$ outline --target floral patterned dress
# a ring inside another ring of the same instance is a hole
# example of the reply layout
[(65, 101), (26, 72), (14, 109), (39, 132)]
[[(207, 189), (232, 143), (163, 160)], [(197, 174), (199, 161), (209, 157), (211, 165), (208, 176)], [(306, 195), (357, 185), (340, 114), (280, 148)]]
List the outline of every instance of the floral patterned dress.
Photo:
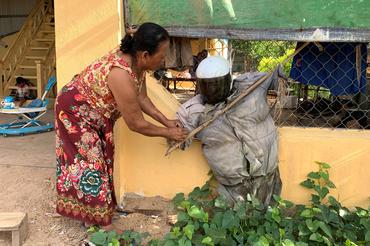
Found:
[(137, 81), (128, 64), (118, 54), (119, 49), (115, 49), (107, 55), (95, 61), (79, 74), (74, 77), (58, 94), (55, 107), (56, 152), (57, 162), (57, 212), (62, 215), (84, 221), (90, 224), (105, 225), (111, 224), (112, 215), (116, 205), (113, 183), (113, 163), (114, 147), (112, 134), (114, 123), (120, 116), (116, 103), (107, 83), (107, 77), (112, 67), (118, 67), (127, 71), (133, 79)]

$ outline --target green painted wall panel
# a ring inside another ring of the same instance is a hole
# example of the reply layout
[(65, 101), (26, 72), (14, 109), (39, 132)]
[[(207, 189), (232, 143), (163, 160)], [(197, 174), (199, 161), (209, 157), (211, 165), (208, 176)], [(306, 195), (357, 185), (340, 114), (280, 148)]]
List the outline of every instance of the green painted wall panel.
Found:
[(327, 28), (337, 28), (370, 29), (370, 0), (127, 0), (129, 8), (129, 23), (134, 24), (138, 24), (149, 21), (166, 26), (201, 27), (229, 27), (235, 29), (292, 29)]

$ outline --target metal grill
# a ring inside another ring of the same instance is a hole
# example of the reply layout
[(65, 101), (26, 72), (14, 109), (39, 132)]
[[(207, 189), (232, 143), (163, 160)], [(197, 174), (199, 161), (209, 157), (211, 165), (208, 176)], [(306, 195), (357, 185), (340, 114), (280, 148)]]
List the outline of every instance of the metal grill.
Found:
[(186, 101), (196, 95), (196, 82), (195, 77), (190, 74), (186, 68), (185, 71), (167, 70), (168, 71), (162, 70), (155, 72), (154, 77), (159, 80), (164, 87), (181, 103)]
[[(370, 128), (370, 70), (366, 44), (356, 43), (311, 43), (285, 65), (283, 69), (288, 78), (287, 83), (288, 87), (284, 93), (281, 116), (277, 119), (277, 124), (281, 126), (344, 128), (366, 129)], [(206, 41), (206, 49), (209, 55), (219, 55), (229, 58), (232, 53), (233, 67), (232, 72), (234, 76), (247, 72), (258, 71), (269, 71), (275, 67), (293, 53), (300, 43), (284, 41), (250, 41), (215, 39)], [(190, 80), (183, 78), (169, 80), (163, 85), (182, 102), (190, 98), (196, 94), (196, 83), (193, 75)], [(273, 104), (276, 99), (276, 93), (270, 92), (267, 99)]]

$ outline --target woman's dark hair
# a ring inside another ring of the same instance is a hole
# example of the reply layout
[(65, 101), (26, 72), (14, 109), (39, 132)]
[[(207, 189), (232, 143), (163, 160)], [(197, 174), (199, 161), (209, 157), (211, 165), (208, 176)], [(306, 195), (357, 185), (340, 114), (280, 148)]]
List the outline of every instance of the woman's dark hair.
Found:
[(17, 77), (16, 80), (16, 85), (18, 85), (22, 83), (26, 84), (28, 87), (30, 85), (30, 81), (29, 80), (22, 77)]
[(127, 33), (121, 41), (120, 49), (123, 53), (127, 53), (135, 57), (137, 51), (147, 51), (150, 55), (154, 54), (157, 50), (161, 42), (166, 41), (164, 40), (169, 40), (169, 34), (164, 28), (159, 25), (152, 23), (147, 22), (140, 25), (136, 32), (132, 35), (128, 34)]

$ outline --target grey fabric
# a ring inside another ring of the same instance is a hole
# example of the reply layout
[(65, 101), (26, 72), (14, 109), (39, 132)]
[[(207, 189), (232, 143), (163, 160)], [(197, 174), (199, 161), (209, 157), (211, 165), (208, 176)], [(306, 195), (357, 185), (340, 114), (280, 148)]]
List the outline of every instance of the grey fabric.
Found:
[(170, 45), (168, 50), (167, 51), (165, 59), (165, 68), (191, 67), (193, 64), (193, 58), (191, 46), (191, 42), (189, 38), (172, 37), (171, 39), (170, 37)]
[[(181, 105), (176, 114), (177, 119), (179, 119), (185, 129), (187, 129), (189, 132), (196, 128), (196, 127), (200, 125), (200, 115), (203, 114), (204, 110), (205, 110), (204, 99), (202, 95), (198, 94)], [(190, 146), (192, 142), (192, 140), (188, 140), (183, 144), (179, 147), (183, 150)]]
[[(279, 69), (276, 69), (270, 77), (250, 94), (244, 98), (236, 105), (195, 136), (202, 142), (203, 152), (214, 174), (220, 185), (219, 192), (227, 198), (231, 203), (244, 198), (249, 193), (258, 197), (266, 205), (270, 203), (273, 192), (280, 193), (281, 185), (278, 168), (278, 138), (277, 129), (272, 118), (266, 96), (268, 89), (275, 89), (278, 85), (278, 78), (283, 76)], [(225, 103), (214, 105), (202, 105), (201, 100), (197, 103), (194, 101), (185, 107), (180, 108), (177, 115), (179, 119), (188, 130), (192, 130), (210, 118), (225, 107)], [(233, 85), (233, 92), (228, 101), (232, 100), (258, 80), (266, 74), (264, 73), (246, 73), (235, 79)], [(204, 107), (204, 112), (199, 112), (202, 106)], [(183, 112), (184, 110), (192, 113), (187, 114)], [(267, 188), (265, 184), (271, 184)]]
[(230, 204), (234, 204), (238, 201), (242, 201), (246, 199), (247, 193), (257, 198), (265, 205), (272, 205), (274, 202), (272, 195), (274, 194), (279, 195), (281, 192), (282, 187), (282, 183), (280, 177), (279, 168), (277, 168), (272, 172), (265, 176), (255, 177), (251, 177), (250, 179), (246, 179), (241, 183), (234, 186), (230, 186), (219, 183), (217, 189), (218, 193), (225, 197)]
[(198, 126), (199, 126), (200, 122), (199, 123), (200, 118), (199, 116), (203, 113), (205, 108), (204, 104), (204, 100), (202, 96), (203, 95), (198, 94), (184, 103), (180, 107), (176, 113), (176, 117), (180, 120), (183, 125), (183, 127), (190, 131), (194, 129)]

